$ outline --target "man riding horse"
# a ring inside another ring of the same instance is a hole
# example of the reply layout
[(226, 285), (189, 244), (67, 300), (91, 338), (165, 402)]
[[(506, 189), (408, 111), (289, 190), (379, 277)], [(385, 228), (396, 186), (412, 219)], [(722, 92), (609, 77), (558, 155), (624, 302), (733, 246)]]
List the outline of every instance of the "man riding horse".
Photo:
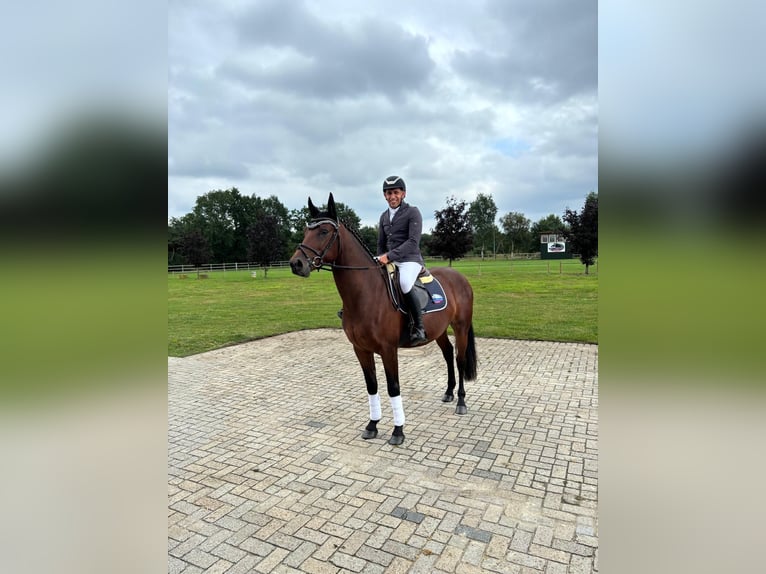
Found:
[(397, 176), (390, 176), (383, 181), (383, 193), (389, 207), (380, 215), (378, 242), (378, 259), (382, 264), (395, 263), (399, 272), (399, 280), (405, 306), (412, 319), (412, 327), (410, 333), (410, 342), (414, 345), (425, 343), (427, 338), (423, 324), (422, 309), (413, 290), (413, 286), (425, 264), (420, 251), (420, 242), (422, 230), (422, 217), (418, 208), (405, 202), (406, 192), (406, 185), (403, 179)]

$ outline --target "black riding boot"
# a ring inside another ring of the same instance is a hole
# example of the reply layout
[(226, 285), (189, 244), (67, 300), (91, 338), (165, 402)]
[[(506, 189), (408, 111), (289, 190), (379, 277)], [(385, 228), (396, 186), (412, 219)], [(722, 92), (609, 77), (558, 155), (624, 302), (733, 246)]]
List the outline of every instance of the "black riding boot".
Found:
[(414, 289), (404, 295), (410, 315), (413, 320), (413, 325), (410, 334), (410, 340), (411, 344), (415, 345), (423, 343), (427, 341), (427, 339), (423, 324), (422, 315), (422, 310), (415, 294)]

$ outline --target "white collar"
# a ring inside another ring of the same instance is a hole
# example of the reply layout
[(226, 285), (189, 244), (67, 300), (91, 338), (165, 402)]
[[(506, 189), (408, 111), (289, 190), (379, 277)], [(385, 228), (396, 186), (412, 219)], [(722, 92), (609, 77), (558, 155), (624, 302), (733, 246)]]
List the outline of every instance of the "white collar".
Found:
[(398, 207), (394, 209), (388, 208), (389, 214), (389, 220), (392, 220), (397, 212), (401, 206), (401, 203)]

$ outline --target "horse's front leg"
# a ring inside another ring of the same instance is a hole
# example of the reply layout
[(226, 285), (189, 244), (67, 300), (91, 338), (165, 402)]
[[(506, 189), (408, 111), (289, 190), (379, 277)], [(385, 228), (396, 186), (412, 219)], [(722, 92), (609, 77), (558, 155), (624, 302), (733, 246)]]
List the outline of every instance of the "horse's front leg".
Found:
[(380, 420), (382, 416), (380, 402), (380, 396), (378, 392), (374, 354), (354, 346), (355, 353), (362, 368), (367, 389), (370, 415), (370, 419), (361, 436), (364, 440), (376, 438), (378, 433), (377, 428), (377, 424)]
[(394, 425), (394, 429), (388, 442), (392, 445), (401, 445), (404, 441), (405, 436), (403, 430), (405, 422), (405, 418), (399, 385), (398, 370), (398, 355), (397, 348), (394, 347), (390, 350), (381, 354), (387, 383), (387, 388), (393, 413)]

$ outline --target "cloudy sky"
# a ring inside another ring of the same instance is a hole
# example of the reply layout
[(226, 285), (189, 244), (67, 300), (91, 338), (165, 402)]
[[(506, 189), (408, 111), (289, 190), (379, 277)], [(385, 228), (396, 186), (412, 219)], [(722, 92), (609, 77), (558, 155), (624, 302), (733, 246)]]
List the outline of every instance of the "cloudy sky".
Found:
[(433, 211), (443, 208), (449, 195), (471, 202), (478, 193), (492, 194), (500, 216), (511, 211), (521, 212), (534, 222), (552, 213), (561, 216), (566, 208), (580, 209), (588, 192), (598, 190), (597, 1), (514, 0), (440, 1), (268, 0), (170, 0), (168, 18), (168, 217), (189, 213), (198, 195), (235, 186), (245, 195), (276, 196), (291, 210), (304, 206), (309, 195), (317, 203), (324, 203), (329, 193), (355, 210), (364, 224), (374, 225), (385, 206), (381, 192), (382, 179), (393, 174), (402, 176), (408, 185), (408, 200), (422, 210), (426, 232), (434, 226)]

